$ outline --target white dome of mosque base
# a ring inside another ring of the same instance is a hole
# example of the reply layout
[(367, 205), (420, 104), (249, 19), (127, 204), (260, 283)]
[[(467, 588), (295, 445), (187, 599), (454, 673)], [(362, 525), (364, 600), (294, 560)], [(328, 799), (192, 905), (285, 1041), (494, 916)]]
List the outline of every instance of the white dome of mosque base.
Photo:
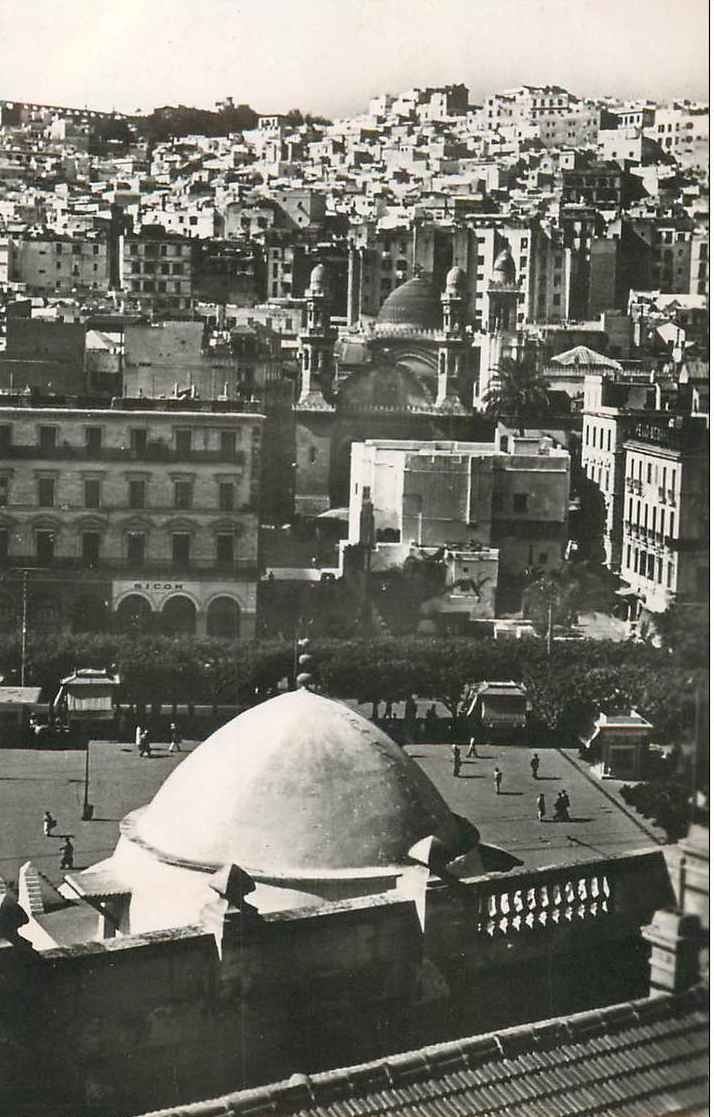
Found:
[(464, 851), (465, 834), (440, 794), (414, 761), (381, 730), (343, 704), (304, 690), (283, 694), (245, 712), (214, 733), (176, 768), (146, 808), (127, 817), (122, 829), (126, 839), (167, 864), (209, 873), (228, 863), (237, 864), (256, 879), (284, 887), (303, 881), (357, 880), (389, 877), (409, 862), (408, 851), (417, 840), (434, 833), (453, 857)]

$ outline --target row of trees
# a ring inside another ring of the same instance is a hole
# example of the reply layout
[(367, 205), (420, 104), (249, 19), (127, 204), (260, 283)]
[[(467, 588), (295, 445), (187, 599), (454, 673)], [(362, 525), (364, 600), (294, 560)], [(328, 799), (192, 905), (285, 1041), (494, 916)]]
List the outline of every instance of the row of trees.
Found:
[[(465, 688), (475, 680), (512, 678), (524, 683), (532, 703), (534, 720), (545, 736), (570, 745), (594, 710), (636, 707), (654, 723), (657, 738), (663, 743), (690, 742), (695, 718), (695, 692), (707, 673), (704, 665), (651, 646), (585, 640), (553, 644), (550, 656), (543, 640), (508, 641), (462, 637), (415, 637), (382, 637), (367, 641), (313, 640), (316, 683), (332, 696), (370, 701), (401, 700), (412, 694), (443, 702), (454, 719), (458, 716)], [(120, 701), (133, 704), (170, 703), (249, 704), (276, 692), (282, 678), (291, 678), (294, 667), (294, 644), (285, 640), (230, 645), (219, 641), (188, 638), (91, 635), (51, 637), (30, 642), (25, 681), (41, 686), (46, 697), (54, 697), (59, 679), (79, 666), (114, 667), (121, 675)], [(0, 641), (0, 669), (7, 682), (16, 682), (19, 651), (15, 639)]]

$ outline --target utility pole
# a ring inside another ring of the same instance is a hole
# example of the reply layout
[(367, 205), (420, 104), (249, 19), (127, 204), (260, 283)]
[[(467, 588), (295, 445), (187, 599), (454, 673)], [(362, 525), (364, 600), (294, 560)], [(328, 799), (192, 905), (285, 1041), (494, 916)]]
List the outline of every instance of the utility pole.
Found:
[(22, 572), (22, 616), (21, 639), (21, 660), (20, 683), (21, 687), (25, 685), (27, 643), (28, 600), (28, 579), (29, 571), (25, 568)]

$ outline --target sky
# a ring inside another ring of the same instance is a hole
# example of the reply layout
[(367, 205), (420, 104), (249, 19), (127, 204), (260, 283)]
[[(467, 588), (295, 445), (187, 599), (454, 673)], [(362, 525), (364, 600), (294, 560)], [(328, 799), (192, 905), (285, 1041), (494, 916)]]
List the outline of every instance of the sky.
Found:
[(295, 107), (336, 118), (365, 111), (369, 97), (417, 86), (464, 82), (476, 104), (489, 92), (520, 84), (559, 84), (580, 95), (708, 99), (708, 0), (118, 0), (0, 0), (0, 98), (128, 112), (179, 103), (207, 108), (229, 95), (265, 114)]

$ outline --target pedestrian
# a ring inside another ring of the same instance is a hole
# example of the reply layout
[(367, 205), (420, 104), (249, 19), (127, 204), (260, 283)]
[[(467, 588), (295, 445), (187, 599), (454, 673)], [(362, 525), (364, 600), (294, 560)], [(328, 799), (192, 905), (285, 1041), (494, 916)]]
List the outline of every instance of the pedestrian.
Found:
[(183, 751), (180, 749), (181, 738), (175, 723), (171, 722), (169, 734), (170, 742), (168, 752), (170, 753)]
[(72, 869), (74, 866), (74, 847), (69, 835), (66, 835), (64, 843), (60, 847), (61, 860), (60, 863), (60, 869)]
[(543, 822), (545, 818), (546, 814), (546, 805), (544, 793), (540, 793), (537, 798), (537, 803), (538, 821)]
[(404, 713), (404, 728), (407, 738), (412, 738), (415, 733), (416, 726), (417, 706), (415, 701), (413, 695), (409, 695), (406, 699)]
[(500, 769), (496, 767), (493, 774), (494, 784), (497, 796), (502, 792), (500, 791), (502, 782), (503, 775)]
[(477, 749), (477, 740), (476, 736), (471, 736), (469, 743), (469, 747), (467, 751), (467, 758), (478, 758)]
[(140, 756), (144, 755), (143, 754), (143, 730), (141, 724), (137, 723), (135, 731), (135, 742), (137, 750)]
[(538, 774), (540, 761), (537, 752), (532, 757), (530, 761), (530, 765), (532, 773), (533, 778), (537, 780), (538, 778)]
[(453, 766), (453, 777), (459, 777), (462, 762), (460, 749), (457, 743), (452, 746)]
[(50, 837), (57, 824), (57, 820), (54, 818), (49, 810), (45, 810), (43, 817), (43, 832), (45, 837)]
[(146, 757), (151, 758), (151, 747), (148, 728), (144, 728), (141, 733), (140, 755)]

